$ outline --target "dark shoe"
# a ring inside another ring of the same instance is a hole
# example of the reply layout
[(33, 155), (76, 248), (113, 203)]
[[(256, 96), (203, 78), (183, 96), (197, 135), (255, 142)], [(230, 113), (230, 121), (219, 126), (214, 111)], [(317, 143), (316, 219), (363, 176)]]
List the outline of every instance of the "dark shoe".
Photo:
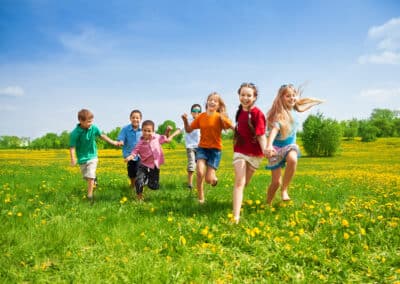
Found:
[(97, 180), (97, 176), (94, 180), (94, 188), (96, 188), (98, 184)]
[(192, 185), (188, 185), (187, 187), (190, 191), (191, 189), (192, 191), (193, 187)]

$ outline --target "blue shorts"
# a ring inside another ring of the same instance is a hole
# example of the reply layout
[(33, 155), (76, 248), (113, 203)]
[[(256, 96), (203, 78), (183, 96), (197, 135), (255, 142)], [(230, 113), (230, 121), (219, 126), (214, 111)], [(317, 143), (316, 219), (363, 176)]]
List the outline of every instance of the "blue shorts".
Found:
[(221, 159), (221, 150), (213, 148), (204, 148), (198, 147), (196, 154), (196, 161), (202, 159), (206, 161), (207, 166), (209, 166), (217, 170)]

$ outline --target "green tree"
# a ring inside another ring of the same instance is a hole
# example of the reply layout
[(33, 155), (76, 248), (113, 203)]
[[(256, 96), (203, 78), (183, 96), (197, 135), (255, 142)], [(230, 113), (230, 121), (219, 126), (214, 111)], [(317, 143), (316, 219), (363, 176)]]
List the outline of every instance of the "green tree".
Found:
[(0, 148), (3, 149), (14, 149), (19, 148), (23, 146), (23, 142), (20, 137), (14, 136), (1, 136), (0, 139)]
[(370, 122), (378, 129), (377, 136), (378, 137), (389, 137), (394, 136), (395, 131), (394, 126), (394, 121), (396, 117), (396, 111), (392, 111), (388, 109), (374, 109), (370, 117)]
[(332, 156), (338, 152), (340, 145), (342, 134), (342, 128), (339, 123), (335, 120), (329, 119), (325, 119), (321, 113), (317, 113), (316, 115), (311, 115), (307, 118), (303, 124), (303, 129), (302, 136), (303, 146), (305, 150), (309, 156)]
[(343, 136), (349, 140), (353, 140), (358, 134), (359, 123), (357, 119), (353, 118), (352, 120), (342, 121), (341, 124), (343, 131)]
[(377, 138), (377, 134), (379, 131), (379, 129), (370, 121), (366, 120), (362, 120), (359, 124), (359, 134), (361, 137), (361, 141), (364, 142), (371, 142), (376, 140)]

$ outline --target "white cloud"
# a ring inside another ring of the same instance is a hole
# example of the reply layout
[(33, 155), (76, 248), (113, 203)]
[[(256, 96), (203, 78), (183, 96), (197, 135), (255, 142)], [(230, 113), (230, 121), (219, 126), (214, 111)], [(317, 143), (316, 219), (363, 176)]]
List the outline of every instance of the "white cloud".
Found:
[(81, 53), (87, 55), (98, 55), (103, 53), (107, 50), (111, 49), (115, 42), (104, 33), (92, 27), (83, 27), (80, 33), (76, 34), (64, 34), (60, 35), (60, 41), (65, 48), (74, 52)]
[(360, 94), (360, 96), (366, 99), (368, 99), (375, 102), (388, 102), (396, 98), (400, 98), (400, 88), (397, 88), (393, 89), (374, 89), (362, 90)]
[(376, 46), (376, 53), (371, 54), (363, 55), (358, 58), (358, 62), (361, 64), (365, 64), (369, 63), (376, 64), (400, 64), (400, 18), (394, 18), (380, 26), (374, 26), (369, 29), (368, 34), (368, 38), (372, 40), (377, 41)]
[(9, 86), (2, 89), (0, 89), (0, 96), (4, 96), (17, 97), (23, 96), (25, 92), (24, 92), (23, 88), (22, 88), (18, 86)]
[(400, 64), (400, 53), (398, 53), (387, 51), (385, 51), (379, 54), (373, 54), (360, 56), (357, 61), (361, 64), (373, 63), (374, 64)]

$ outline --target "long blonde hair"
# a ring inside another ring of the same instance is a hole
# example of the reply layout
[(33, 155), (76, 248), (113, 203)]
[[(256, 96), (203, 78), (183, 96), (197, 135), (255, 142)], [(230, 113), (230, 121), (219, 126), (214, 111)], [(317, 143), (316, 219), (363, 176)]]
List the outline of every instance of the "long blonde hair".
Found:
[(208, 108), (208, 100), (212, 97), (214, 96), (217, 97), (219, 105), (217, 111), (220, 115), (222, 125), (225, 126), (225, 124), (223, 118), (223, 117), (228, 118), (228, 115), (226, 109), (226, 105), (222, 98), (220, 94), (216, 92), (213, 92), (209, 94), (206, 101), (205, 109), (207, 110)]
[(301, 85), (297, 89), (291, 84), (286, 85), (282, 85), (279, 89), (277, 94), (270, 109), (267, 113), (267, 123), (269, 128), (272, 128), (275, 122), (279, 122), (280, 126), (280, 131), (282, 138), (286, 138), (290, 133), (293, 122), (293, 118), (291, 114), (292, 109), (287, 108), (284, 102), (284, 97), (289, 93), (294, 94), (298, 97), (293, 108), (296, 112), (303, 112), (309, 109), (314, 106), (319, 104), (323, 102), (322, 100), (311, 98), (301, 98), (301, 94), (303, 93), (303, 89)]

